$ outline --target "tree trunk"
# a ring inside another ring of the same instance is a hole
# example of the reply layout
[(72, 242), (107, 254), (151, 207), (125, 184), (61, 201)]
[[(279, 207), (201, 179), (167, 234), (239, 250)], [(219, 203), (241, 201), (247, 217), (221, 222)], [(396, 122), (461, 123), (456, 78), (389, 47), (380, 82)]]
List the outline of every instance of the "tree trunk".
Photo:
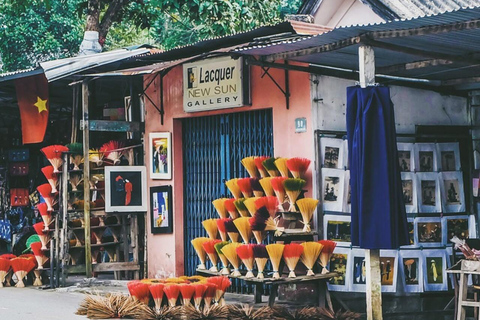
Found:
[(122, 8), (127, 4), (127, 0), (113, 0), (109, 5), (103, 17), (98, 30), (99, 32), (99, 41), (102, 46), (104, 45), (106, 37), (110, 28), (114, 21), (119, 20)]
[(98, 0), (90, 0), (88, 1), (87, 14), (87, 19), (85, 31), (96, 31), (98, 32), (100, 28), (100, 1)]

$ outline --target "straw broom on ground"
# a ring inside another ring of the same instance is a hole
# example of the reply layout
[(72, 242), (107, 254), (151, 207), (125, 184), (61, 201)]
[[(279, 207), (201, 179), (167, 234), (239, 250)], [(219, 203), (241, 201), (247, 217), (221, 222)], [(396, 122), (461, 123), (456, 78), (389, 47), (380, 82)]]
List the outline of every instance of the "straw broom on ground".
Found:
[(225, 303), (224, 298), (223, 298), (226, 291), (231, 285), (230, 281), (227, 277), (223, 276), (213, 276), (215, 277), (210, 277), (206, 279), (207, 283), (210, 283), (215, 285), (216, 287), (215, 296), (214, 298), (217, 304), (221, 306), (225, 305)]
[(191, 301), (195, 293), (195, 288), (190, 284), (182, 284), (178, 286), (182, 297), (182, 304), (183, 306), (187, 306), (191, 305)]
[(302, 221), (304, 225), (303, 232), (311, 232), (310, 222), (313, 216), (313, 214), (319, 202), (317, 199), (308, 198), (304, 198), (296, 201), (296, 203), (301, 213), (302, 217)]
[(252, 306), (243, 304), (239, 306), (237, 305), (232, 305), (228, 306), (229, 310), (230, 319), (241, 320), (262, 320), (271, 319), (272, 313), (271, 308), (267, 306), (256, 309)]
[(162, 305), (163, 297), (164, 297), (164, 293), (163, 288), (164, 290), (164, 284), (159, 283), (157, 284), (153, 284), (149, 286), (149, 288), (150, 294), (151, 294), (155, 304), (155, 308), (157, 312), (158, 311), (161, 309)]
[(302, 262), (307, 268), (308, 270), (306, 275), (309, 276), (314, 276), (313, 268), (321, 252), (323, 247), (320, 243), (314, 242), (306, 242), (302, 243), (302, 245), (304, 247), (304, 251), (301, 256), (300, 258)]
[(10, 260), (6, 259), (0, 258), (0, 288), (4, 286), (5, 279), (11, 267)]
[(278, 279), (280, 278), (279, 267), (282, 259), (284, 248), (284, 244), (270, 244), (266, 246), (266, 247), (270, 260), (272, 264), (273, 271), (273, 275), (272, 278), (274, 279)]
[(171, 307), (175, 307), (179, 296), (180, 294), (180, 290), (179, 285), (175, 284), (166, 284), (164, 288), (164, 292), (167, 298), (169, 306)]

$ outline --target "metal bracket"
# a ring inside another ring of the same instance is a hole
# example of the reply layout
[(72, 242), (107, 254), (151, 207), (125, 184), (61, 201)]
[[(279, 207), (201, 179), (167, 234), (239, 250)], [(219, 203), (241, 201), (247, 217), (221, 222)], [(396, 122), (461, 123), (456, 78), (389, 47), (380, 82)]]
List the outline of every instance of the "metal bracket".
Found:
[[(289, 80), (289, 75), (288, 71), (289, 71), (286, 67), (284, 71), (285, 75), (285, 79), (284, 77), (285, 82), (284, 85), (285, 89), (282, 88), (277, 81), (273, 78), (269, 72), (270, 67), (267, 67), (260, 65), (263, 71), (263, 73), (260, 78), (262, 78), (266, 75), (271, 79), (278, 89), (282, 92), (285, 97), (286, 101), (286, 109), (289, 110), (290, 104), (289, 97), (290, 99)], [(288, 65), (288, 61), (285, 61), (285, 65)], [(252, 59), (256, 60), (255, 58)]]
[[(164, 78), (172, 68), (168, 68), (161, 71), (157, 73), (153, 79), (149, 82), (145, 88), (142, 93), (150, 102), (160, 114), (161, 118), (161, 125), (165, 124), (164, 123), (164, 116), (165, 112), (164, 109), (163, 88), (163, 80)], [(158, 108), (158, 107), (154, 101), (146, 94), (146, 92), (149, 87), (159, 75), (160, 77), (160, 108)]]

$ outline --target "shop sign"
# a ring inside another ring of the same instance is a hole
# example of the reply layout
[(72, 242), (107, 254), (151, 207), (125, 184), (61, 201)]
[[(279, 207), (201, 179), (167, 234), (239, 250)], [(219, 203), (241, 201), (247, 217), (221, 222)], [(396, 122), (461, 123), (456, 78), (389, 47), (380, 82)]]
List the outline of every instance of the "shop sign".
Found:
[(296, 118), (295, 121), (295, 132), (298, 133), (306, 132), (307, 131), (307, 127), (306, 118)]
[(185, 112), (194, 112), (219, 109), (244, 106), (243, 95), (243, 81), (242, 83), (243, 66), (241, 58), (233, 59), (230, 57), (222, 57), (220, 58), (208, 59), (191, 63), (187, 63), (183, 65), (183, 103)]

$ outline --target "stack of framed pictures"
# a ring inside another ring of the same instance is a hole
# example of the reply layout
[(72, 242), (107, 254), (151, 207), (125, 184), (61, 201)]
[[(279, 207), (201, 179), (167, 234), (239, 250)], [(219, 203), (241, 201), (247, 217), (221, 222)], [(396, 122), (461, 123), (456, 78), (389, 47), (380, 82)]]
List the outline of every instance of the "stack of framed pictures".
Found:
[[(398, 155), (401, 172), (404, 199), (408, 220), (410, 244), (395, 251), (381, 249), (382, 292), (396, 292), (399, 283), (405, 292), (417, 292), (447, 290), (448, 286), (445, 270), (449, 261), (447, 251), (451, 250), (450, 239), (454, 236), (464, 239), (476, 237), (476, 229), (475, 216), (467, 214), (463, 174), (461, 170), (460, 152), (458, 143), (398, 143)], [(364, 250), (353, 248), (351, 244), (351, 233), (350, 226), (351, 218), (348, 155), (347, 143), (346, 139), (326, 138), (321, 137), (320, 142), (321, 183), (324, 239), (337, 241), (337, 247), (330, 262), (330, 270), (338, 272), (342, 275), (332, 280), (329, 285), (330, 290), (365, 292), (365, 279)]]

